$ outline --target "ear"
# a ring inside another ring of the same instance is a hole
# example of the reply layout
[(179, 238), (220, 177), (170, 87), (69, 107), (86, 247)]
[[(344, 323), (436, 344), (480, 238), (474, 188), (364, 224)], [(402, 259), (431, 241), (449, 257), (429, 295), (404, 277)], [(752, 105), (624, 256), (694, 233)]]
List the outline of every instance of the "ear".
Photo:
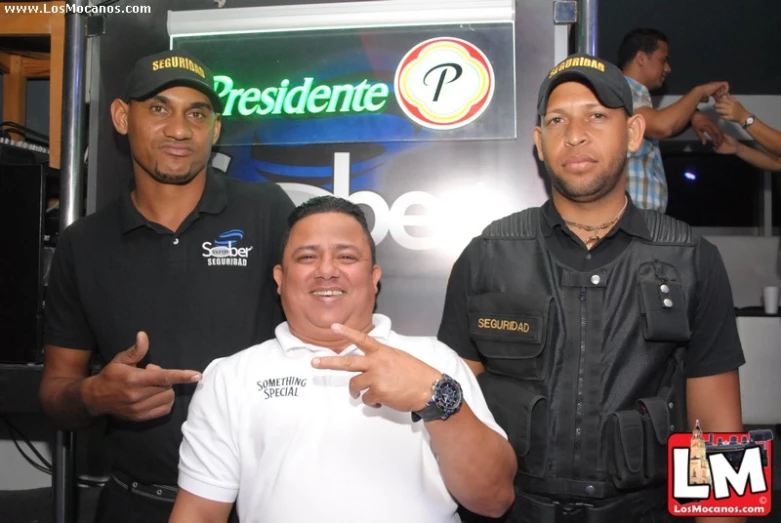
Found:
[(635, 61), (637, 65), (641, 67), (645, 65), (649, 60), (651, 56), (643, 51), (638, 51), (636, 55), (635, 56)]
[(372, 269), (372, 281), (374, 286), (375, 296), (379, 291), (378, 284), (380, 280), (382, 275), (382, 271), (380, 265), (374, 265)]
[(111, 103), (110, 110), (113, 125), (119, 134), (123, 135), (127, 135), (128, 131), (128, 126), (129, 104), (118, 98)]
[(541, 140), (541, 126), (536, 126), (534, 130), (533, 136), (535, 145), (536, 145), (537, 155), (540, 161), (544, 161), (544, 157)]
[(281, 265), (278, 264), (273, 267), (273, 278), (277, 285), (277, 293), (281, 295), (283, 274), (283, 269)]
[(627, 119), (627, 134), (628, 142), (627, 149), (633, 153), (640, 149), (642, 144), (646, 127), (646, 122), (644, 118), (641, 114), (635, 114)]
[(215, 113), (215, 120), (213, 132), (212, 143), (215, 144), (218, 140), (220, 136), (221, 132), (221, 116), (219, 113)]

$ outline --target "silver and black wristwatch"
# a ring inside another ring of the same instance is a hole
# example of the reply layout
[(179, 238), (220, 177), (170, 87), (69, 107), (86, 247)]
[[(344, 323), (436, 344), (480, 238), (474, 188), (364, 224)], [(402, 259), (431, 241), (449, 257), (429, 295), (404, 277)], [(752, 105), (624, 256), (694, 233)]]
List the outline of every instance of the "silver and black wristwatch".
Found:
[(458, 412), (463, 402), (463, 395), (461, 386), (456, 380), (444, 373), (441, 378), (434, 382), (432, 386), (432, 397), (427, 404), (422, 410), (411, 413), (413, 422), (421, 421), (447, 420), (451, 416)]

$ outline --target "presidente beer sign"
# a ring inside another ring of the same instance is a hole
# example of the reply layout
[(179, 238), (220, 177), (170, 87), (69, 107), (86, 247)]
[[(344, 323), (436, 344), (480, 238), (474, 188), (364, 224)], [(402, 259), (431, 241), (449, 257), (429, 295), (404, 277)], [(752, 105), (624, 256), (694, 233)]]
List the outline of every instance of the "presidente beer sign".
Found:
[(215, 73), (215, 89), (224, 104), (222, 145), (288, 145), (322, 143), (506, 139), (515, 138), (514, 25), (508, 22), (487, 24), (301, 31), (285, 33), (260, 33), (181, 36), (173, 39), (172, 47), (187, 50), (207, 63)]
[(365, 79), (357, 85), (348, 83), (334, 85), (322, 84), (314, 85), (315, 79), (307, 76), (300, 85), (291, 85), (291, 81), (285, 77), (278, 86), (258, 87), (238, 87), (232, 77), (224, 75), (215, 75), (215, 89), (225, 106), (222, 116), (230, 117), (235, 116), (248, 117), (270, 115), (310, 115), (346, 113), (379, 112), (385, 108), (390, 93), (388, 85), (382, 82), (372, 83)]

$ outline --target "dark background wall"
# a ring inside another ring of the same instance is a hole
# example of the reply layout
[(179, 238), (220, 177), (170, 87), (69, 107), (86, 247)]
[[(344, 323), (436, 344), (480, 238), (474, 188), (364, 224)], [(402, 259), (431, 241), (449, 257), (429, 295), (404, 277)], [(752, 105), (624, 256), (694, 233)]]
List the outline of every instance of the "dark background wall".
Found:
[(670, 40), (672, 74), (668, 76), (664, 93), (669, 94), (684, 94), (697, 84), (717, 80), (729, 81), (733, 93), (744, 95), (781, 95), (781, 0), (598, 0), (598, 55), (615, 63), (619, 44), (624, 34), (637, 27), (652, 27), (665, 33)]

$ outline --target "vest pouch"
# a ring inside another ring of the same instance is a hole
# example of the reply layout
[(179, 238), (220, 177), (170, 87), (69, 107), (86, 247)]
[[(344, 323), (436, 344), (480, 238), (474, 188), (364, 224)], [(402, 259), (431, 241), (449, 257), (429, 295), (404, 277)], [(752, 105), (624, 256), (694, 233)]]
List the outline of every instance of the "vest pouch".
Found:
[(611, 416), (608, 429), (609, 445), (611, 455), (608, 460), (608, 471), (616, 488), (624, 490), (632, 490), (663, 482), (666, 478), (666, 443), (669, 432), (669, 415), (663, 399), (656, 397), (638, 400), (636, 409), (620, 411)]
[(642, 325), (644, 338), (648, 341), (655, 342), (685, 342), (689, 340), (691, 333), (683, 288), (676, 268), (671, 264), (656, 261), (643, 263), (638, 270), (637, 279), (639, 290), (641, 315), (643, 319)]
[(637, 405), (640, 411), (651, 424), (651, 432), (646, 434), (645, 463), (645, 474), (651, 484), (656, 484), (666, 482), (668, 470), (667, 453), (667, 441), (671, 432), (670, 428), (672, 423), (666, 400), (660, 397), (638, 399)]
[(489, 408), (499, 426), (507, 433), (508, 439), (515, 451), (518, 461), (518, 472), (538, 477), (543, 477), (547, 458), (548, 426), (548, 418), (549, 414), (547, 398), (536, 392), (531, 384), (486, 371), (479, 375), (477, 379)]
[(487, 293), (471, 297), (468, 302), (468, 312), (470, 333), (477, 346), (487, 370), (497, 374), (528, 380), (543, 380), (547, 372), (547, 355), (545, 349), (548, 332), (552, 297), (546, 296), (515, 293)]

